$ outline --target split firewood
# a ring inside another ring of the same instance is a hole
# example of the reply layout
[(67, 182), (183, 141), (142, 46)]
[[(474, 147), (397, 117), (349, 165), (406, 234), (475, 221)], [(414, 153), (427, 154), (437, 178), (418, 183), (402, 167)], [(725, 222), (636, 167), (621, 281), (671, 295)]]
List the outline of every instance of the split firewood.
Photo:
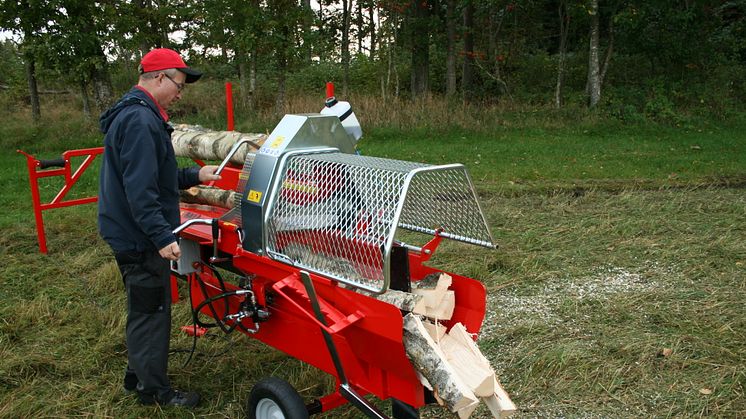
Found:
[(218, 188), (201, 185), (180, 191), (180, 198), (181, 202), (187, 203), (202, 204), (220, 207), (230, 209), (240, 205), (241, 195), (233, 190), (225, 190)]
[(431, 337), (435, 342), (439, 344), (441, 339), (445, 336), (447, 332), (447, 328), (443, 325), (438, 322), (423, 321), (423, 325)]
[(441, 301), (436, 307), (426, 306), (426, 315), (427, 317), (439, 320), (450, 320), (453, 315), (455, 307), (455, 292), (449, 289), (444, 295)]
[[(449, 366), (463, 384), (486, 404), (495, 418), (506, 418), (515, 412), (516, 408), (508, 395), (499, 383), (487, 358), (483, 355), (470, 334), (461, 323), (457, 323), (446, 333), (446, 327), (437, 322), (426, 320), (421, 322), (424, 330), (438, 348), (443, 357), (441, 361)], [(468, 405), (455, 411), (460, 418), (469, 418), (475, 409), (477, 405)], [(421, 383), (432, 390), (425, 374), (418, 370)], [(439, 403), (444, 404), (439, 396), (436, 388), (434, 393)], [(410, 335), (404, 334), (405, 338), (409, 339)], [(405, 349), (408, 344), (405, 340)], [(414, 363), (416, 370), (418, 365)]]
[(489, 397), (481, 398), (485, 403), (493, 415), (493, 417), (499, 419), (506, 418), (516, 412), (516, 407), (505, 390), (504, 390), (495, 377), (494, 385), (495, 389), (495, 393)]
[(389, 289), (385, 293), (371, 296), (379, 300), (393, 305), (401, 310), (423, 315), (426, 313), (426, 309), (424, 299), (420, 296), (402, 291)]
[(267, 134), (257, 133), (243, 133), (235, 131), (212, 131), (199, 126), (183, 124), (174, 125), (174, 132), (170, 135), (176, 156), (193, 158), (204, 160), (222, 161), (228, 154), (233, 145), (242, 140), (248, 140), (247, 144), (239, 148), (231, 158), (230, 162), (239, 165), (243, 165), (249, 152), (257, 152), (267, 138)]
[(479, 397), (488, 397), (493, 395), (495, 390), (493, 383), (494, 381), (494, 374), (489, 364), (485, 363), (468, 348), (450, 334), (446, 334), (440, 341), (440, 346), (446, 356), (448, 361), (465, 384)]
[(438, 397), (442, 400), (453, 413), (479, 403), (477, 397), (464, 383), (446, 360), (446, 356), (430, 336), (419, 316), (410, 313), (404, 317), (403, 340), (406, 353), (417, 371), (421, 373), (433, 387)]
[(427, 276), (420, 281), (414, 282), (412, 293), (424, 297), (427, 310), (426, 316), (434, 319), (447, 320), (452, 317), (455, 306), (455, 292), (448, 290), (452, 283), (452, 279), (450, 275), (443, 273), (433, 274)]
[(504, 418), (509, 416), (516, 411), (516, 407), (507, 393), (500, 384), (491, 368), (488, 360), (482, 353), (462, 323), (456, 323), (446, 335), (468, 350), (474, 358), (474, 370), (478, 366), (483, 369), (486, 368), (492, 373), (492, 384), (493, 394), (484, 394), (483, 389), (474, 389), (475, 394), (481, 397), (495, 418)]

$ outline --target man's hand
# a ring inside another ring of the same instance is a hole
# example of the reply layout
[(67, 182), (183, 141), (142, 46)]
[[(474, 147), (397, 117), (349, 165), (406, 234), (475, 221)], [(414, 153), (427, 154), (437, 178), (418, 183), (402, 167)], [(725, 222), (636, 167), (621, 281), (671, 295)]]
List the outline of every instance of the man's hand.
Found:
[(214, 174), (218, 166), (210, 165), (204, 165), (199, 171), (199, 178), (200, 182), (204, 182), (211, 181), (220, 180), (221, 176)]
[(174, 261), (179, 259), (181, 255), (181, 251), (179, 246), (177, 242), (173, 242), (159, 250), (159, 253), (162, 258)]

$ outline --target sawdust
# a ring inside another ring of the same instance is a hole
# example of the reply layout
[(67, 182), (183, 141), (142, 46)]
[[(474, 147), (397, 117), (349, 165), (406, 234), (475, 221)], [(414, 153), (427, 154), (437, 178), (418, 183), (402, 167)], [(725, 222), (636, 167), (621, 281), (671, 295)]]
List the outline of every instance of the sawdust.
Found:
[(608, 301), (622, 294), (641, 293), (666, 287), (659, 279), (672, 273), (674, 269), (652, 262), (648, 262), (639, 268), (633, 269), (611, 266), (603, 266), (586, 276), (574, 278), (570, 277), (556, 277), (545, 281), (541, 287), (535, 287), (535, 293), (529, 295), (523, 294), (519, 295), (514, 291), (508, 288), (487, 295), (487, 310), (481, 333), (481, 338), (488, 338), (496, 335), (507, 329), (512, 329), (518, 326), (536, 324), (550, 325), (567, 324), (568, 319), (560, 316), (557, 308), (567, 300), (581, 301), (585, 300)]

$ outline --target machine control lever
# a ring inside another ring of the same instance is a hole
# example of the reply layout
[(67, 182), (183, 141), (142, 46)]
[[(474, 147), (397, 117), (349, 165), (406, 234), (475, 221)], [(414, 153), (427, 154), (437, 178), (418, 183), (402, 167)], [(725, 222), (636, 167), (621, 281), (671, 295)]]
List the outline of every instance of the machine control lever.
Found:
[(258, 148), (259, 148), (257, 144), (252, 140), (245, 138), (236, 142), (229, 151), (224, 159), (218, 167), (214, 173), (214, 174), (219, 175), (226, 166), (230, 161), (230, 160), (242, 145), (247, 144), (251, 144)]

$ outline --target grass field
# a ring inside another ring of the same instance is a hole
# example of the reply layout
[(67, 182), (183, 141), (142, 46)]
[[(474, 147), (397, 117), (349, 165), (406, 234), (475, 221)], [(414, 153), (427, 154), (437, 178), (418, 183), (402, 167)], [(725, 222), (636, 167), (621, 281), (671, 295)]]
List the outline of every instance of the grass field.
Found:
[[(440, 268), (482, 280), (488, 288), (488, 312), (479, 342), (519, 409), (517, 417), (746, 417), (746, 206), (746, 123), (702, 121), (681, 128), (650, 124), (630, 126), (591, 117), (542, 117), (520, 122), (521, 113), (492, 115), (503, 122), (487, 123), (487, 112), (475, 127), (415, 126), (376, 119), (360, 146), (365, 154), (432, 163), (462, 162), (468, 165), (494, 238), (501, 246), (495, 251), (445, 243), (432, 262)], [(73, 111), (54, 110), (54, 124), (34, 129), (21, 113), (11, 113), (0, 121), (0, 188), (5, 209), (0, 215), (0, 257), (0, 417), (192, 417), (192, 412), (138, 406), (134, 397), (122, 393), (120, 380), (127, 356), (122, 333), (125, 317), (123, 287), (107, 247), (96, 234), (94, 205), (51, 211), (45, 217), (51, 253), (43, 257), (37, 251), (24, 159), (13, 151), (19, 147), (48, 159), (68, 148), (97, 146), (101, 136)], [(193, 414), (199, 417), (241, 417), (250, 386), (263, 377), (275, 374), (292, 382), (307, 401), (329, 392), (334, 383), (316, 370), (244, 336), (219, 337), (216, 332), (199, 342), (195, 359), (184, 368), (185, 352), (172, 354), (170, 371), (175, 385), (200, 391), (206, 400)], [(175, 306), (174, 328), (189, 323), (189, 311), (184, 303)], [(175, 330), (171, 348), (188, 350), (192, 341)], [(325, 417), (360, 417), (356, 411), (343, 407)], [(96, 176), (83, 180), (81, 194), (95, 192)], [(448, 417), (442, 409), (425, 408), (422, 417)], [(241, 129), (254, 132), (267, 127), (244, 125)], [(55, 188), (51, 185), (43, 190), (48, 197)], [(474, 417), (488, 417), (481, 408)]]

